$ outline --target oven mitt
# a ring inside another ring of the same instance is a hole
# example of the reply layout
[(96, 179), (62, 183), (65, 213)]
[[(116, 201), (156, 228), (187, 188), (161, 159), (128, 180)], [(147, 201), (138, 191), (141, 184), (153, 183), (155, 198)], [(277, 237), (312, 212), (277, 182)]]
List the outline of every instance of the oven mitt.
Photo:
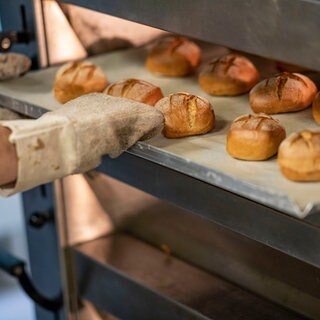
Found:
[(15, 53), (3, 53), (5, 54), (0, 54), (0, 80), (4, 80), (12, 78), (16, 78), (25, 73), (30, 69), (31, 65), (31, 60), (26, 56), (21, 54)]
[(19, 160), (18, 165), (18, 177), (15, 186), (1, 189), (1, 195), (9, 195), (29, 189), (38, 185), (46, 183), (70, 174), (85, 172), (98, 166), (101, 161), (101, 156), (107, 154), (114, 159), (138, 141), (147, 139), (161, 132), (163, 125), (163, 115), (153, 107), (130, 100), (108, 96), (104, 94), (97, 93), (83, 96), (69, 102), (59, 109), (48, 113), (36, 120), (21, 120), (0, 122), (4, 126), (9, 127), (12, 131), (10, 142), (15, 144)]
[(17, 113), (8, 109), (0, 107), (0, 120), (14, 120), (21, 119), (24, 117)]

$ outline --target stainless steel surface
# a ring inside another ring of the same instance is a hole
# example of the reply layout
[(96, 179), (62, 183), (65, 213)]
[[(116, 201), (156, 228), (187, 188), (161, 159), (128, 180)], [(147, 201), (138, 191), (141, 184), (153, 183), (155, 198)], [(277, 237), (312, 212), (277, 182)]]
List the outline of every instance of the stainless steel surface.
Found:
[[(64, 292), (62, 264), (60, 259), (59, 236), (57, 230), (54, 197), (54, 192), (52, 183), (35, 188), (22, 194), (23, 199), (25, 222), (27, 238), (31, 273), (33, 282), (37, 288), (45, 295), (50, 298), (56, 297)], [(66, 319), (63, 307), (57, 315), (36, 305), (36, 317), (40, 320), (62, 320)], [(31, 216), (35, 213), (46, 213), (53, 212), (54, 218), (46, 223), (40, 228), (34, 228), (29, 222)]]
[[(112, 221), (113, 228), (105, 232), (105, 236), (117, 230), (124, 230), (159, 248), (163, 247), (184, 260), (209, 271), (279, 304), (316, 319), (320, 317), (319, 289), (320, 270), (271, 248), (226, 229), (218, 225), (166, 202), (160, 200), (126, 184), (97, 172), (91, 172), (87, 177), (88, 186), (84, 188), (82, 179), (71, 177), (65, 187), (65, 192), (69, 195), (66, 199), (69, 214), (67, 222), (69, 233), (72, 239), (75, 233), (91, 234), (93, 225), (96, 220), (101, 221), (101, 208), (104, 208), (105, 221)], [(90, 185), (92, 190), (88, 193), (90, 199), (86, 200), (76, 196), (75, 190), (87, 190)], [(86, 219), (89, 223), (84, 222), (83, 215), (78, 214), (86, 207)], [(211, 201), (212, 212), (215, 208), (215, 202)], [(93, 194), (97, 197), (95, 201), (90, 200)], [(90, 202), (90, 209), (83, 203)], [(95, 228), (99, 235), (101, 227)]]
[(32, 118), (38, 118), (46, 112), (49, 111), (44, 108), (30, 103), (19, 100), (16, 100), (6, 96), (0, 94), (0, 105), (17, 112), (25, 116)]
[(42, 0), (43, 14), (45, 26), (45, 35), (48, 53), (48, 65), (52, 65), (69, 61), (86, 59), (87, 53), (70, 24), (67, 18), (63, 12), (60, 6), (56, 1), (48, 0)]
[(124, 320), (165, 319), (224, 319), (229, 320), (238, 319), (273, 319), (304, 319), (303, 317), (273, 304), (214, 276), (150, 246), (125, 234), (115, 234), (115, 235), (93, 241), (79, 246), (74, 249), (77, 263), (77, 274), (79, 282), (80, 294), (99, 307)]
[(68, 0), (60, 2), (71, 3), (158, 28), (182, 34), (266, 57), (285, 61), (320, 70), (320, 45), (318, 39), (320, 7), (320, 1), (316, 0), (246, 0), (242, 1), (234, 0), (200, 0), (196, 2), (190, 0), (184, 1), (174, 0), (169, 2), (165, 0), (150, 1), (136, 0), (109, 1), (105, 0)]
[(290, 217), (280, 212), (249, 200), (199, 180), (147, 160), (128, 153), (115, 160), (105, 157), (102, 164), (98, 170), (137, 188), (192, 212), (234, 231), (315, 266), (320, 266), (320, 233), (319, 226), (310, 224), (306, 221)]

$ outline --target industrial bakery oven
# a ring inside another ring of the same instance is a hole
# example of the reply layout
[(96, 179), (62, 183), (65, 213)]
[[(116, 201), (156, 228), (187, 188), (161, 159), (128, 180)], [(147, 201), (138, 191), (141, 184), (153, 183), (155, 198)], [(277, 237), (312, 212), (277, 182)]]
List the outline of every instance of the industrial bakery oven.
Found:
[[(210, 98), (213, 105), (222, 111), (217, 125), (221, 138), (188, 138), (185, 142), (160, 138), (138, 143), (116, 160), (105, 157), (98, 170), (82, 175), (69, 177), (24, 193), (23, 197), (32, 282), (41, 295), (36, 306), (37, 319), (160, 319), (320, 319), (320, 257), (320, 183), (304, 184), (287, 182), (276, 173), (276, 161), (258, 164), (233, 162), (222, 156), (227, 121), (249, 111), (246, 95), (236, 98)], [(274, 59), (320, 71), (320, 45), (318, 40), (320, 2), (301, 0), (192, 1), (141, 1), (74, 0), (69, 2), (93, 17), (106, 13), (105, 20), (115, 16), (207, 42), (201, 44), (208, 56), (225, 52), (226, 47), (246, 52), (264, 69), (269, 69)], [(61, 6), (54, 1), (26, 0), (9, 6), (0, 1), (3, 31), (23, 31), (29, 34), (28, 43), (12, 43), (11, 49), (29, 54), (41, 70), (33, 72), (22, 78), (0, 84), (0, 105), (35, 119), (55, 105), (51, 96), (52, 80), (57, 69), (45, 67), (68, 60), (83, 58), (87, 55), (76, 34), (67, 28), (68, 20), (61, 14)], [(173, 89), (198, 93), (195, 77), (175, 80), (150, 76), (144, 68), (145, 48), (138, 47), (89, 57), (105, 69), (111, 81), (123, 77), (140, 77), (158, 84), (167, 94)], [(300, 113), (301, 119), (283, 117), (290, 129), (305, 125), (310, 111)], [(25, 15), (27, 24), (21, 24), (20, 15)], [(229, 114), (222, 113), (227, 107), (231, 110)], [(2, 32), (3, 39), (9, 35)], [(8, 39), (3, 42), (8, 48)], [(316, 78), (318, 73), (310, 72)]]

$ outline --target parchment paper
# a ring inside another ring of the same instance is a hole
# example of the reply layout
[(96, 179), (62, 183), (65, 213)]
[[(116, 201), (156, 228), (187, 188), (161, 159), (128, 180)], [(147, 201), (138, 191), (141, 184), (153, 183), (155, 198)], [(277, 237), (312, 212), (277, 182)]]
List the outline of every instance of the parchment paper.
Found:
[[(161, 87), (165, 95), (175, 92), (184, 91), (206, 97), (211, 103), (215, 112), (217, 121), (215, 130), (207, 135), (177, 139), (166, 139), (161, 136), (148, 141), (149, 145), (159, 148), (165, 154), (172, 154), (192, 163), (202, 166), (207, 169), (207, 176), (219, 174), (212, 180), (215, 185), (237, 193), (295, 216), (302, 218), (311, 213), (320, 213), (320, 183), (302, 183), (292, 182), (283, 177), (278, 168), (276, 158), (261, 162), (251, 162), (241, 161), (231, 158), (225, 150), (226, 134), (231, 121), (238, 116), (251, 112), (248, 101), (248, 95), (236, 97), (212, 97), (203, 92), (197, 82), (197, 75), (185, 78), (169, 78), (152, 76), (144, 67), (146, 49), (135, 49), (115, 52), (99, 56), (89, 59), (104, 69), (110, 82), (131, 77), (144, 79)], [(47, 109), (52, 110), (61, 105), (53, 98), (52, 87), (57, 68), (51, 68), (46, 70), (30, 73), (22, 78), (0, 83), (0, 94), (40, 106)], [(320, 127), (313, 121), (310, 108), (305, 111), (274, 116), (286, 127), (287, 134), (307, 128), (320, 131)], [(252, 57), (253, 62), (257, 65), (262, 74), (262, 78), (270, 74), (277, 72), (273, 63), (256, 57)], [(205, 48), (204, 63), (211, 57), (218, 56), (227, 51), (221, 47), (212, 46)]]

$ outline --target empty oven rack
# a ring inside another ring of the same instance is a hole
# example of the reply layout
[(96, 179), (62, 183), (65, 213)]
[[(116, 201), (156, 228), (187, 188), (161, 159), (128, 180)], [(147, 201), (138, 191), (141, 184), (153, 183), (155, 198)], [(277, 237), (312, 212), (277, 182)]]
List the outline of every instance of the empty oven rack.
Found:
[(256, 320), (265, 319), (282, 320), (305, 319), (303, 317), (265, 300), (215, 276), (189, 264), (141, 241), (125, 233), (118, 233), (110, 236), (84, 243), (73, 248), (73, 253), (75, 257), (76, 272), (79, 294), (103, 311), (108, 312), (121, 319), (140, 320), (156, 319), (161, 320), (176, 320), (185, 319), (196, 320), (215, 319), (228, 320), (249, 319)]

